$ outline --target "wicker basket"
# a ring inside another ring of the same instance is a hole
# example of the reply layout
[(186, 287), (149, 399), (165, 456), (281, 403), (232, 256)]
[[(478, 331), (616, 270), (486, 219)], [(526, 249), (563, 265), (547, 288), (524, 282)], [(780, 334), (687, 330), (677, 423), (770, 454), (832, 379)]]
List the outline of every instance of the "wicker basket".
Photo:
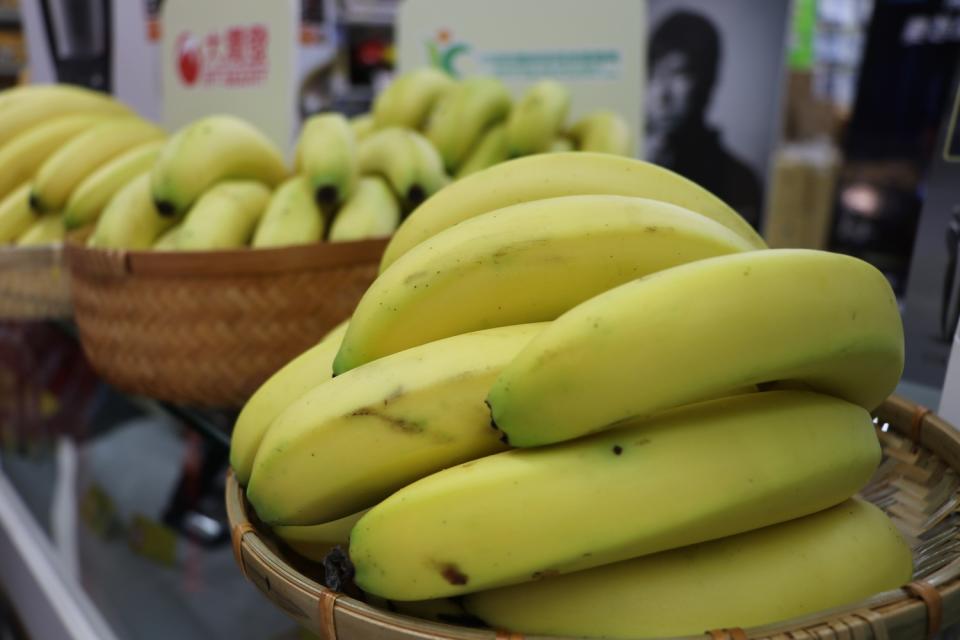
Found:
[(317, 342), (331, 328), (348, 317), (375, 276), (386, 240), (311, 245), (272, 249), (189, 252), (118, 251), (89, 248), (75, 241), (66, 245), (75, 317), (84, 350), (95, 370), (109, 383), (125, 392), (186, 405), (237, 409), (275, 370)]
[[(749, 638), (859, 640), (868, 638), (887, 639), (931, 637), (945, 626), (960, 622), (960, 481), (960, 433), (924, 408), (893, 396), (875, 414), (885, 459), (862, 495), (886, 510), (913, 546), (915, 567), (914, 581), (902, 588), (878, 594), (858, 604), (760, 628), (711, 630), (693, 639), (738, 640)], [(321, 568), (289, 552), (266, 531), (256, 528), (242, 491), (231, 474), (228, 478), (226, 500), (237, 562), (245, 575), (263, 594), (300, 624), (327, 639), (348, 638), (352, 640), (425, 639), (462, 640), (524, 640), (522, 635), (435, 623), (378, 609), (351, 597), (333, 592), (320, 584)]]
[(0, 320), (35, 320), (68, 317), (71, 312), (69, 279), (62, 266), (63, 244), (34, 247), (0, 247)]

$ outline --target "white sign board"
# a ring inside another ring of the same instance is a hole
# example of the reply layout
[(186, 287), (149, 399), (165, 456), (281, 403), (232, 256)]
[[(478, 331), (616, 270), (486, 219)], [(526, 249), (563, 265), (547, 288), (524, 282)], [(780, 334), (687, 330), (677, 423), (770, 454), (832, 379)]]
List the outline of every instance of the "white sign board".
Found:
[(407, 0), (401, 4), (397, 20), (398, 67), (401, 72), (427, 65), (439, 67), (458, 77), (482, 74), (498, 76), (517, 96), (530, 84), (542, 78), (551, 78), (568, 84), (572, 91), (571, 121), (593, 109), (610, 108), (625, 117), (637, 133), (637, 150), (641, 149), (643, 89), (645, 76), (646, 3), (633, 0), (550, 0), (483, 0)]
[(229, 113), (248, 120), (262, 131), (281, 148), (290, 152), (297, 124), (296, 95), (295, 85), (298, 65), (299, 21), (300, 2), (296, 0), (203, 0), (166, 0), (162, 12), (162, 65), (164, 122), (168, 129), (174, 130), (198, 118), (215, 113)]

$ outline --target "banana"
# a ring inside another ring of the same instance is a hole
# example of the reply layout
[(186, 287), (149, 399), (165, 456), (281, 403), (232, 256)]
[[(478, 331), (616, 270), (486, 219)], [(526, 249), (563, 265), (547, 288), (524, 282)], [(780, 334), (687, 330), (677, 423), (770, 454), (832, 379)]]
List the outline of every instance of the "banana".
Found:
[(100, 248), (143, 250), (151, 248), (160, 236), (177, 223), (179, 219), (160, 215), (153, 204), (150, 188), (150, 171), (144, 171), (119, 190), (110, 200), (99, 217), (90, 239), (90, 245)]
[(636, 278), (680, 264), (714, 256), (751, 250), (750, 244), (725, 227), (705, 217), (664, 202), (639, 198), (593, 195), (540, 200), (509, 207), (474, 218), (442, 232), (418, 246), (382, 273), (362, 296), (333, 368), (338, 374), (382, 356), (437, 339), (487, 327), (551, 320), (591, 297)]
[(573, 152), (567, 153), (539, 154), (502, 163), (450, 185), (411, 213), (397, 231), (386, 249), (381, 264), (381, 272), (413, 247), (443, 230), (469, 218), (514, 204), (559, 196), (599, 194), (645, 197), (681, 206), (711, 218), (733, 230), (746, 239), (756, 248), (766, 248), (763, 240), (743, 218), (711, 193), (676, 173), (647, 162), (604, 154)]
[(60, 214), (56, 212), (42, 214), (38, 219), (35, 215), (33, 224), (17, 239), (17, 246), (35, 246), (46, 245), (63, 241), (65, 234), (65, 230), (62, 223), (62, 218)]
[(510, 154), (507, 144), (506, 124), (498, 123), (489, 128), (471, 151), (459, 168), (456, 175), (458, 179), (477, 172), (504, 161), (508, 159)]
[(308, 391), (332, 377), (332, 361), (348, 325), (346, 321), (333, 329), (317, 344), (296, 357), (274, 374), (251, 396), (238, 416), (232, 433), (230, 451), (230, 462), (239, 483), (244, 486), (248, 484), (255, 456), (265, 433), (273, 422), (285, 409)]
[(163, 131), (151, 123), (138, 118), (124, 118), (99, 123), (74, 137), (45, 161), (35, 176), (31, 193), (31, 206), (38, 211), (59, 211), (63, 209), (72, 193), (84, 180), (107, 162), (135, 147), (164, 137)]
[(400, 207), (389, 187), (380, 177), (370, 176), (361, 179), (356, 191), (336, 215), (328, 237), (331, 242), (337, 242), (386, 237), (394, 232), (400, 221)]
[(438, 151), (448, 172), (453, 174), (488, 128), (507, 117), (512, 103), (510, 93), (498, 79), (492, 77), (476, 76), (460, 81), (439, 100), (426, 126), (426, 136)]
[(30, 186), (27, 182), (0, 200), (0, 244), (8, 244), (14, 241), (28, 230), (38, 220), (29, 205), (29, 196)]
[[(727, 392), (732, 386), (788, 381), (795, 382), (873, 410), (894, 390), (903, 368), (904, 336), (896, 299), (885, 277), (871, 265), (850, 256), (810, 250), (766, 250), (718, 257), (680, 266), (616, 288), (595, 297), (560, 317), (519, 355), (502, 373), (488, 396), (494, 421), (514, 446), (534, 446), (575, 438), (634, 416), (645, 416)], [(358, 307), (355, 322), (358, 327), (363, 315)]]
[(152, 194), (158, 209), (164, 216), (184, 212), (215, 183), (226, 180), (255, 180), (274, 188), (289, 176), (281, 153), (263, 134), (245, 120), (229, 115), (213, 115), (196, 121), (179, 130), (166, 144), (153, 169), (152, 178)]
[(138, 175), (151, 168), (164, 144), (163, 140), (154, 140), (128, 150), (105, 164), (80, 183), (71, 194), (64, 209), (64, 224), (67, 230), (79, 228), (91, 223), (95, 222), (114, 194)]
[[(243, 247), (249, 243), (270, 199), (271, 191), (260, 182), (252, 180), (226, 180), (216, 184), (200, 196), (184, 218), (177, 240), (179, 250), (201, 250), (205, 251)], [(153, 199), (156, 203), (156, 191)]]
[(376, 128), (383, 128), (395, 126), (421, 130), (435, 104), (457, 84), (448, 74), (435, 68), (425, 67), (402, 74), (378, 96), (373, 105), (373, 116)]
[(174, 251), (178, 249), (178, 235), (180, 228), (179, 224), (170, 228), (157, 238), (151, 248), (156, 251)]
[(612, 111), (603, 110), (588, 114), (573, 124), (568, 132), (569, 136), (573, 138), (575, 146), (582, 151), (614, 154), (628, 157), (633, 155), (633, 135), (627, 122), (618, 114)]
[(368, 113), (364, 113), (352, 117), (349, 121), (354, 134), (355, 140), (358, 142), (363, 140), (369, 136), (376, 128), (375, 121), (372, 114)]
[(269, 247), (316, 243), (323, 239), (324, 227), (324, 217), (314, 199), (310, 184), (306, 178), (298, 175), (288, 179), (275, 190), (257, 227), (251, 243), (253, 247)]
[(562, 128), (570, 107), (571, 97), (569, 88), (564, 84), (551, 80), (541, 80), (527, 89), (510, 113), (506, 125), (508, 147), (510, 155), (517, 156), (533, 154), (548, 151)]
[(454, 337), (424, 345), (374, 362), (317, 386), (294, 402), (273, 422), (259, 446), (246, 494), (261, 519), (270, 524), (306, 524), (329, 521), (365, 509), (412, 481), (449, 466), (503, 450), (482, 399), (496, 375), (543, 326), (534, 324), (498, 328)]
[(72, 138), (97, 123), (103, 121), (103, 116), (85, 114), (61, 116), (33, 127), (16, 136), (0, 148), (0, 198), (2, 198), (24, 182), (30, 180), (50, 155)]
[(348, 199), (355, 187), (357, 179), (357, 145), (354, 133), (346, 117), (338, 113), (325, 113), (310, 117), (304, 125), (296, 151), (299, 172), (306, 177), (318, 203), (327, 207), (333, 207)]
[(31, 128), (63, 115), (92, 115), (107, 116), (115, 118), (135, 115), (130, 109), (106, 94), (71, 85), (31, 85), (6, 92), (0, 104), (0, 145), (4, 145), (8, 141)]
[(766, 528), (715, 541), (656, 554), (551, 579), (476, 594), (465, 598), (465, 607), (493, 627), (536, 636), (625, 638), (656, 638), (701, 635), (705, 629), (759, 626), (857, 602), (879, 592), (895, 589), (912, 579), (911, 551), (882, 510), (854, 498), (825, 511)]
[(339, 545), (346, 547), (351, 529), (367, 511), (361, 511), (330, 522), (312, 525), (293, 525), (289, 526), (279, 525), (272, 528), (273, 532), (290, 547), (296, 552), (305, 558), (321, 563), (334, 546)]
[(444, 186), (448, 180), (443, 168), (441, 159), (432, 145), (417, 132), (396, 127), (376, 131), (359, 145), (358, 156), (358, 165), (361, 174), (373, 174), (382, 176), (387, 180), (398, 197), (410, 207), (414, 207)]
[(574, 151), (575, 149), (573, 142), (569, 138), (562, 136), (558, 136), (552, 141), (548, 152), (554, 153), (558, 153)]
[(819, 511), (848, 499), (869, 480), (882, 454), (869, 413), (854, 404), (823, 395), (798, 391), (772, 391), (743, 395), (687, 406), (645, 422), (628, 422), (618, 429), (561, 445), (529, 450), (512, 450), (441, 471), (403, 488), (372, 508), (352, 529), (349, 555), (355, 567), (355, 581), (363, 590), (388, 599), (409, 600), (451, 596), (563, 574), (752, 530)]

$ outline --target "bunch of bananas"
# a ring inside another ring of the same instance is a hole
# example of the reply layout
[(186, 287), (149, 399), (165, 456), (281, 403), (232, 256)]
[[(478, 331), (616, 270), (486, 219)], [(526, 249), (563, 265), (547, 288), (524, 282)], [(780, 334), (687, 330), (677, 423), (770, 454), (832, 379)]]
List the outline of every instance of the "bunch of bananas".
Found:
[(894, 294), (882, 273), (860, 260), (828, 252), (768, 249), (750, 226), (713, 194), (667, 170), (636, 160), (599, 153), (551, 153), (507, 161), (446, 186), (411, 213), (390, 241), (377, 278), (346, 322), (267, 381), (249, 401), (235, 424), (230, 462), (258, 516), (294, 551), (318, 561), (335, 545), (347, 546), (357, 585), (375, 602), (385, 598), (399, 611), (442, 618), (465, 611), (494, 627), (528, 634), (621, 637), (695, 634), (711, 628), (759, 625), (852, 602), (910, 580), (911, 552), (882, 510), (852, 497), (870, 478), (882, 455), (869, 413), (894, 389), (903, 367), (903, 332)]

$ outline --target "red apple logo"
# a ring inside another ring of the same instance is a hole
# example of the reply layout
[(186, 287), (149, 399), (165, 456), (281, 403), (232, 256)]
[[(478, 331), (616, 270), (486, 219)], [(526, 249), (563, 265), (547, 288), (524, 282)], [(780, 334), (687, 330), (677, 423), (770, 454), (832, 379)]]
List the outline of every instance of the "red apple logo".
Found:
[(199, 76), (202, 64), (201, 49), (199, 41), (188, 31), (179, 35), (176, 48), (177, 64), (180, 76), (184, 84), (191, 86), (195, 84)]

